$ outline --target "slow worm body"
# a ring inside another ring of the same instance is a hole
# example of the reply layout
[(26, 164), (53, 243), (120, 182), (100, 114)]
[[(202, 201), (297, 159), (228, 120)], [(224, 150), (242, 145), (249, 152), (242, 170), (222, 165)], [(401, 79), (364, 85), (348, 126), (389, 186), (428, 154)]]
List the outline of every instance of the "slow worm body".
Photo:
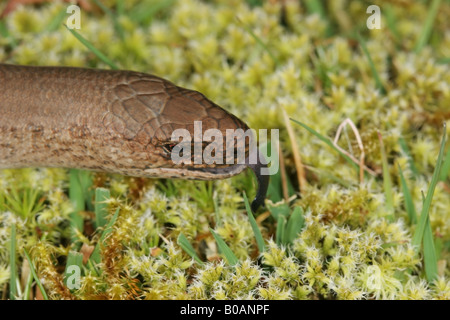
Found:
[(185, 129), (194, 135), (194, 121), (201, 121), (203, 133), (208, 129), (219, 129), (225, 137), (227, 129), (248, 129), (246, 124), (197, 92), (179, 87), (168, 81), (152, 75), (130, 71), (116, 71), (63, 67), (35, 67), (0, 64), (0, 168), (47, 167), (77, 168), (122, 174), (132, 176), (210, 180), (227, 178), (240, 173), (247, 167), (253, 168), (259, 183), (258, 193), (252, 204), (254, 211), (263, 202), (267, 189), (268, 177), (260, 174), (261, 163), (251, 164), (210, 165), (206, 164), (175, 164), (170, 157), (172, 132), (176, 129)]

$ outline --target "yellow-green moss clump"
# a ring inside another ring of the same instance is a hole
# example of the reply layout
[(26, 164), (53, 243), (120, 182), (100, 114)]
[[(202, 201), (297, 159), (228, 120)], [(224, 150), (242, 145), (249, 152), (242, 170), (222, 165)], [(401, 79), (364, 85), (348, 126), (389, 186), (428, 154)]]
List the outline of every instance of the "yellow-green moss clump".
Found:
[[(107, 208), (113, 226), (97, 228), (93, 205), (88, 201), (86, 209), (75, 214), (83, 227), (74, 231), (74, 213), (76, 205), (68, 199), (72, 189), (69, 171), (62, 169), (0, 170), (0, 292), (5, 300), (11, 297), (10, 278), (17, 278), (16, 298), (42, 297), (30, 274), (30, 268), (35, 268), (49, 298), (80, 299), (450, 299), (450, 199), (449, 168), (444, 166), (429, 210), (437, 270), (431, 278), (425, 272), (423, 251), (418, 252), (411, 243), (422, 208), (422, 192), (427, 192), (436, 163), (444, 121), (450, 134), (450, 38), (449, 3), (443, 1), (433, 22), (433, 30), (425, 47), (417, 47), (429, 10), (424, 2), (381, 2), (381, 30), (367, 30), (366, 25), (368, 3), (361, 1), (331, 1), (321, 15), (295, 1), (252, 1), (253, 7), (241, 0), (192, 1), (168, 1), (152, 18), (141, 14), (151, 5), (165, 1), (123, 1), (122, 13), (114, 17), (97, 10), (82, 10), (80, 33), (119, 67), (156, 74), (180, 85), (198, 90), (242, 119), (255, 129), (279, 129), (287, 176), (291, 183), (290, 200), (282, 200), (282, 188), (273, 181), (266, 210), (258, 212), (256, 219), (265, 241), (265, 252), (259, 252), (244, 206), (242, 191), (254, 195), (253, 176), (247, 173), (224, 181), (197, 182), (148, 180), (95, 173), (85, 185), (84, 195), (90, 200), (96, 187), (106, 187), (111, 193)], [(20, 7), (1, 21), (0, 61), (28, 65), (61, 65), (109, 68), (63, 27), (67, 3), (53, 2), (45, 5)], [(338, 145), (359, 160), (363, 145), (365, 165), (372, 171), (361, 182), (359, 173), (336, 152), (302, 127), (292, 123), (296, 141), (289, 140), (282, 111), (332, 140), (340, 124), (348, 117), (356, 126), (362, 141), (359, 145), (352, 129), (343, 133)], [(301, 207), (303, 227), (294, 239), (281, 242), (277, 229), (296, 207)], [(67, 259), (82, 256), (80, 285), (70, 289), (65, 285)], [(307, 185), (299, 192), (292, 150), (293, 141), (298, 146), (306, 172)], [(209, 228), (225, 241), (240, 262), (232, 267), (221, 254)], [(414, 218), (407, 213), (399, 169), (404, 173), (418, 217)], [(200, 260), (195, 262), (176, 241), (181, 233), (188, 239)], [(387, 154), (392, 190), (386, 191), (382, 171), (382, 150)], [(10, 248), (12, 225), (16, 233), (16, 270), (11, 271)], [(376, 81), (368, 58), (357, 41), (356, 31), (362, 36), (380, 81)], [(116, 1), (102, 1), (114, 13)], [(26, 260), (24, 248), (31, 254), (32, 266)], [(97, 259), (89, 255), (97, 244)], [(380, 135), (385, 148), (380, 147)]]

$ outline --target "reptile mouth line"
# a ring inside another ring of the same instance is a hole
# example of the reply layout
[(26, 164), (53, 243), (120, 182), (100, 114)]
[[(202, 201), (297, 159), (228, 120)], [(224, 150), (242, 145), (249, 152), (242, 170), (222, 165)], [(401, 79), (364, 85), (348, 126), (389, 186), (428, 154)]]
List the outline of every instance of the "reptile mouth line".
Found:
[(231, 175), (237, 171), (243, 171), (247, 167), (251, 169), (256, 177), (257, 178), (258, 186), (257, 192), (255, 197), (251, 204), (251, 208), (254, 213), (257, 209), (264, 204), (264, 201), (267, 193), (269, 182), (269, 175), (265, 175), (261, 174), (263, 168), (267, 168), (267, 164), (262, 163), (260, 157), (264, 157), (260, 154), (257, 161), (255, 164), (249, 162), (250, 155), (246, 160), (244, 164), (238, 164), (227, 167), (200, 168), (193, 168), (191, 167), (187, 170), (194, 171), (198, 171), (221, 175)]

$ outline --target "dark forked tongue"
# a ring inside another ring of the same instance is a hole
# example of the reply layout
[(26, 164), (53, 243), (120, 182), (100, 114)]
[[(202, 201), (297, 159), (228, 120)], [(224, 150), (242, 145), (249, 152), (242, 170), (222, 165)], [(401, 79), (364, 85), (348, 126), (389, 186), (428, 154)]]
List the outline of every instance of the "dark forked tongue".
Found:
[(269, 175), (261, 175), (261, 168), (267, 168), (267, 164), (263, 164), (261, 161), (261, 157), (266, 162), (263, 156), (260, 154), (255, 164), (251, 163), (246, 164), (251, 168), (254, 173), (256, 177), (258, 182), (258, 186), (257, 193), (251, 205), (252, 212), (255, 212), (260, 206), (264, 204), (264, 202), (268, 188), (269, 182)]

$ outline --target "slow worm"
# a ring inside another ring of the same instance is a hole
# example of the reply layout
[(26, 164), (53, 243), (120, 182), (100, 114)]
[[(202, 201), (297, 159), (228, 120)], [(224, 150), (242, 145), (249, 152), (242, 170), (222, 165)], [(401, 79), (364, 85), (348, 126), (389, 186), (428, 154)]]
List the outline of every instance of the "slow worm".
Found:
[(259, 184), (257, 194), (252, 204), (253, 211), (263, 203), (268, 185), (268, 177), (260, 174), (260, 168), (265, 166), (259, 161), (255, 163), (221, 165), (209, 164), (174, 164), (170, 157), (172, 146), (171, 135), (174, 129), (185, 129), (194, 134), (194, 121), (201, 121), (203, 132), (209, 129), (218, 129), (226, 136), (226, 129), (248, 129), (246, 124), (214, 103), (198, 92), (179, 87), (164, 79), (152, 75), (130, 71), (119, 71), (64, 67), (37, 67), (0, 64), (0, 168), (49, 167), (77, 168), (97, 171), (117, 173), (130, 176), (211, 180), (228, 178), (238, 174), (248, 167), (254, 171)]

